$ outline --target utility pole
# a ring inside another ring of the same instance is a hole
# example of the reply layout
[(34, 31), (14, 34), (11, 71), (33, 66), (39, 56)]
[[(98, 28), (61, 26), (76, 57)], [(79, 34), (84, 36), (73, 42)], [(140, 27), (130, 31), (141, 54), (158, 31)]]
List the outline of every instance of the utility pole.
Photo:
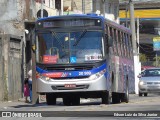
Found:
[(133, 49), (133, 54), (136, 55), (137, 53), (136, 39), (135, 28), (135, 23), (134, 10), (134, 5), (132, 1), (133, 0), (130, 0), (129, 4), (130, 8), (130, 23), (132, 35), (132, 39)]
[(82, 13), (85, 14), (85, 0), (82, 0)]
[(43, 0), (41, 0), (41, 18), (43, 18)]
[(61, 0), (61, 15), (63, 15), (63, 0)]
[(137, 77), (140, 72), (141, 68), (138, 58), (137, 47), (136, 37), (135, 30), (135, 24), (134, 9), (134, 5), (132, 0), (129, 1), (130, 11), (130, 24), (132, 35), (132, 40), (133, 50), (134, 64), (134, 72), (135, 86), (135, 92), (137, 95), (139, 91), (138, 88), (138, 84), (139, 80), (138, 77)]
[(126, 2), (125, 15), (126, 19), (125, 23), (126, 22), (125, 24), (127, 25), (124, 26), (128, 27), (128, 3)]
[[(139, 46), (139, 18), (137, 18), (137, 42)], [(138, 45), (138, 49), (137, 53), (139, 54), (139, 47)]]
[(106, 12), (105, 7), (105, 0), (102, 1), (103, 5), (103, 15), (105, 18), (105, 10)]

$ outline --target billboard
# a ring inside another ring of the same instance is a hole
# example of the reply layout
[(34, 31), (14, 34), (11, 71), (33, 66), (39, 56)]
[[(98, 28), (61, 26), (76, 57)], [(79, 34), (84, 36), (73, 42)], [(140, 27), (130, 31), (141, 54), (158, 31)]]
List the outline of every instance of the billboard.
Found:
[(153, 47), (154, 51), (160, 51), (160, 37), (154, 37), (153, 40)]

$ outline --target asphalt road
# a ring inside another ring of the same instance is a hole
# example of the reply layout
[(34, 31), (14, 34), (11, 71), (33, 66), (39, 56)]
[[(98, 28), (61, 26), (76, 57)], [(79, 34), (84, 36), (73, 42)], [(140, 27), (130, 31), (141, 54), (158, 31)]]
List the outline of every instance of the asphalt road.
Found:
[(73, 120), (74, 118), (82, 120), (84, 116), (86, 119), (84, 120), (88, 120), (92, 119), (89, 117), (93, 117), (92, 120), (96, 119), (94, 118), (96, 117), (100, 117), (100, 119), (110, 118), (119, 119), (123, 117), (126, 117), (122, 119), (129, 119), (127, 118), (134, 119), (140, 119), (132, 115), (138, 115), (138, 117), (145, 118), (148, 114), (148, 113), (152, 115), (148, 118), (155, 117), (155, 119), (158, 119), (157, 116), (160, 116), (160, 95), (158, 94), (150, 94), (146, 97), (138, 97), (140, 96), (134, 94), (130, 94), (130, 101), (129, 103), (111, 104), (107, 105), (101, 104), (101, 99), (81, 99), (81, 104), (78, 106), (64, 106), (62, 100), (63, 99), (57, 99), (57, 104), (55, 105), (48, 106), (45, 101), (41, 101), (41, 102), (42, 103), (33, 105), (28, 103), (24, 103), (24, 101), (23, 100), (19, 101), (0, 103), (0, 111), (10, 111), (14, 112), (18, 111), (18, 113), (28, 111), (32, 113), (33, 111), (37, 113), (37, 115), (41, 114), (41, 116), (46, 117), (48, 117), (44, 119), (47, 120), (51, 118), (49, 117), (58, 117), (54, 120), (59, 120), (61, 116), (63, 120)]

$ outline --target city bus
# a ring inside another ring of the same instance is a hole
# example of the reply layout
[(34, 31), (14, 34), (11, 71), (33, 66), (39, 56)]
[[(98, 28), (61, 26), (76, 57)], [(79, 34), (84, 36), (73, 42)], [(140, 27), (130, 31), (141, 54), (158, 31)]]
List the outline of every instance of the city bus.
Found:
[(41, 18), (36, 21), (35, 38), (35, 43), (36, 47), (35, 51), (36, 57), (36, 70), (37, 74), (36, 87), (36, 92), (40, 94), (46, 95), (46, 101), (48, 105), (52, 105), (56, 104), (56, 98), (63, 98), (63, 105), (80, 105), (80, 98), (101, 98), (102, 104), (116, 103), (125, 102), (129, 102), (129, 92), (134, 92), (134, 83), (133, 60), (133, 53), (131, 37), (131, 31), (123, 26), (122, 26), (103, 17), (95, 14), (83, 14), (79, 15), (78, 14), (74, 15), (54, 16), (51, 17)]

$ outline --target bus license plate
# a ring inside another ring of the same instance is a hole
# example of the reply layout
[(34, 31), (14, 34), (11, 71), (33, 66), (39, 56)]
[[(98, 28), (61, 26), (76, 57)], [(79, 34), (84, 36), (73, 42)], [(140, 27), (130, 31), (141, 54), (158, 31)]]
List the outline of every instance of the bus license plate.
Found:
[(65, 84), (64, 87), (69, 88), (75, 88), (77, 86), (74, 84)]

